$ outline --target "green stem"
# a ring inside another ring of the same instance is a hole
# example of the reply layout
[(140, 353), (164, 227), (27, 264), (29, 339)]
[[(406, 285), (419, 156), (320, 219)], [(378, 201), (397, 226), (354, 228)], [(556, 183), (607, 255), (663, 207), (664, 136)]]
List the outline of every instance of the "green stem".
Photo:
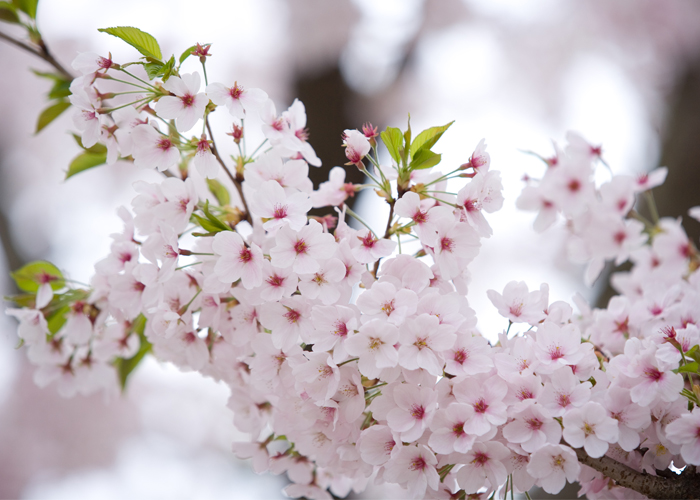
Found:
[(119, 70), (140, 82), (155, 90), (159, 93), (161, 92), (156, 88), (156, 87), (149, 83), (134, 75), (128, 71), (122, 68), (119, 69)]
[(441, 181), (442, 180), (447, 177), (456, 172), (460, 170), (460, 168), (458, 168), (434, 180), (429, 183), (425, 184), (426, 187)]
[(651, 190), (644, 192), (648, 205), (649, 209), (652, 219), (655, 224), (659, 222), (659, 216), (657, 208), (653, 194)]
[(442, 203), (454, 207), (452, 208), (457, 208), (457, 206), (455, 204), (447, 202), (446, 201), (424, 193), (424, 196), (433, 199)]
[(141, 103), (144, 101), (151, 100), (152, 98), (153, 97), (149, 96), (120, 106), (112, 108), (108, 108), (104, 109), (101, 110), (102, 114), (110, 113), (123, 108), (134, 105), (134, 104)]
[(337, 365), (339, 367), (340, 367), (351, 362), (359, 360), (359, 358), (351, 358)]
[(202, 65), (205, 82), (205, 86), (208, 85), (208, 78), (206, 68), (205, 60), (204, 59), (201, 63)]
[[(266, 142), (268, 142), (268, 139), (266, 138), (253, 152), (251, 155), (250, 159), (254, 159), (253, 158)], [(245, 135), (245, 132), (244, 133)]]
[(357, 220), (369, 230), (375, 237), (375, 238), (379, 239), (377, 235), (371, 228), (366, 221), (365, 221), (357, 214), (346, 205), (346, 213)]

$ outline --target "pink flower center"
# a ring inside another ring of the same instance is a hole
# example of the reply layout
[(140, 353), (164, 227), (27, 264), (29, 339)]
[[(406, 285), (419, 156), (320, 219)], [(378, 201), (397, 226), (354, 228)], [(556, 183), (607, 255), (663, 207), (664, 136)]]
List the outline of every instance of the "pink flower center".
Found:
[(517, 398), (521, 401), (528, 399), (532, 399), (535, 397), (534, 396), (533, 392), (526, 388), (521, 388), (517, 395)]
[(288, 216), (287, 207), (288, 206), (284, 205), (276, 204), (274, 208), (273, 217), (276, 219), (282, 219)]
[(245, 247), (243, 247), (240, 252), (239, 257), (239, 261), (243, 263), (247, 263), (249, 262), (253, 259), (253, 255), (249, 248)]
[(123, 264), (127, 262), (131, 261), (132, 257), (131, 253), (127, 252), (123, 252), (119, 254), (118, 258)]
[(649, 367), (644, 371), (644, 375), (649, 379), (654, 382), (657, 382), (662, 379), (663, 375), (663, 372), (660, 372), (657, 368), (653, 367)]
[(285, 279), (284, 277), (279, 276), (275, 274), (275, 275), (271, 276), (266, 279), (266, 282), (270, 285), (274, 287), (278, 287), (283, 286)]
[(297, 255), (301, 254), (305, 254), (307, 251), (307, 246), (304, 240), (297, 240), (294, 246), (294, 249)]
[(382, 305), (381, 310), (388, 316), (392, 315), (391, 314), (395, 309), (394, 304), (394, 300), (390, 300), (392, 301), (387, 302)]
[(180, 98), (185, 108), (186, 107), (190, 107), (193, 105), (195, 97), (190, 94), (186, 94)]
[(352, 163), (360, 163), (362, 159), (362, 157), (359, 152), (348, 146), (345, 151), (346, 156), (348, 160)]
[(568, 183), (567, 188), (572, 192), (576, 192), (580, 190), (581, 186), (580, 180), (574, 179)]
[(477, 200), (466, 200), (464, 204), (464, 209), (468, 212), (477, 212), (481, 209), (480, 205)]
[(229, 93), (232, 98), (238, 100), (241, 96), (243, 92), (243, 88), (236, 83), (238, 82), (235, 82), (233, 87), (229, 89)]
[(558, 396), (558, 403), (563, 409), (571, 404), (571, 401), (569, 395), (563, 393), (559, 393)]
[(471, 463), (476, 466), (479, 467), (483, 467), (489, 460), (489, 456), (482, 452), (476, 452), (474, 456), (474, 458)]
[(293, 309), (289, 309), (284, 315), (284, 316), (288, 321), (291, 324), (297, 323), (297, 322), (301, 316), (301, 314), (297, 311)]
[(523, 304), (524, 303), (518, 303), (520, 304), (515, 304), (510, 306), (509, 309), (510, 314), (511, 314), (516, 317), (518, 317), (522, 314)]
[(35, 276), (35, 278), (39, 283), (44, 284), (50, 283), (50, 282), (58, 280), (58, 277), (50, 275), (44, 271), (42, 271)]
[(411, 461), (410, 465), (410, 469), (413, 471), (421, 471), (426, 468), (427, 465), (425, 461), (422, 456), (418, 456)]
[(453, 426), (452, 432), (457, 436), (460, 436), (464, 434), (464, 423), (458, 423)]
[(386, 453), (390, 453), (393, 449), (396, 443), (393, 439), (391, 440), (386, 442), (384, 446), (384, 449)]
[(441, 251), (452, 252), (454, 248), (454, 242), (451, 238), (445, 237), (443, 237), (440, 242), (440, 245)]
[(295, 131), (295, 136), (302, 141), (307, 141), (309, 137), (309, 134), (307, 129), (302, 128)]
[(345, 323), (341, 321), (337, 321), (334, 326), (335, 326), (335, 328), (333, 332), (334, 335), (341, 337), (346, 337), (348, 332), (347, 327)]
[(368, 232), (367, 236), (362, 237), (358, 237), (364, 247), (371, 249), (378, 240), (375, 239), (372, 234)]
[(411, 408), (411, 416), (418, 420), (422, 420), (424, 418), (425, 414), (425, 409), (422, 405), (414, 404)]
[(475, 413), (480, 413), (482, 414), (486, 412), (489, 406), (483, 398), (481, 398), (473, 405)]
[(543, 423), (543, 422), (536, 418), (532, 418), (527, 420), (526, 419), (526, 423), (531, 430), (538, 430), (542, 427)]
[(172, 142), (167, 138), (163, 137), (158, 140), (156, 144), (156, 148), (165, 151), (169, 150), (172, 146)]
[(625, 240), (627, 236), (625, 232), (623, 231), (619, 231), (613, 236), (614, 240), (617, 245), (622, 245), (622, 244)]
[(552, 361), (555, 361), (564, 357), (565, 355), (561, 350), (561, 346), (551, 346), (549, 349), (549, 355)]
[(189, 332), (184, 335), (183, 339), (186, 343), (190, 344), (194, 343), (197, 339), (197, 336), (193, 333), (195, 332)]
[(278, 118), (278, 119), (274, 121), (271, 125), (272, 128), (278, 131), (283, 131), (284, 129), (284, 122), (282, 118)]
[(453, 356), (454, 361), (461, 365), (462, 364), (466, 361), (468, 357), (468, 353), (465, 349), (461, 349), (459, 350), (454, 352), (454, 358)]
[(415, 223), (417, 224), (421, 224), (427, 221), (427, 214), (419, 209), (414, 213), (414, 214), (412, 218)]

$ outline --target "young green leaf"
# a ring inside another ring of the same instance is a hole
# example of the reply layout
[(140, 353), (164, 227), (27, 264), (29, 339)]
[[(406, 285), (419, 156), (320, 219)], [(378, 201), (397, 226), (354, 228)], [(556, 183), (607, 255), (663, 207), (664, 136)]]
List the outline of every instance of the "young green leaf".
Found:
[(42, 111), (38, 118), (35, 133), (38, 133), (42, 130), (64, 112), (71, 105), (70, 102), (61, 100), (50, 106)]
[(9, 2), (5, 1), (0, 1), (0, 21), (11, 23), (20, 23), (19, 17), (17, 13), (17, 8)]
[(93, 153), (86, 150), (73, 159), (70, 164), (65, 178), (66, 180), (71, 177), (79, 173), (89, 169), (106, 163), (107, 157), (106, 152), (102, 153)]
[(436, 143), (442, 135), (454, 122), (453, 121), (445, 125), (436, 127), (432, 127), (421, 132), (416, 137), (410, 147), (410, 155), (413, 157), (420, 149), (431, 149)]
[(125, 390), (127, 380), (130, 375), (143, 359), (152, 349), (152, 345), (148, 340), (144, 334), (146, 322), (146, 318), (141, 314), (134, 321), (132, 325), (132, 331), (139, 336), (140, 345), (139, 349), (135, 355), (128, 359), (120, 358), (116, 358), (114, 362), (118, 372), (121, 390)]
[(677, 373), (698, 373), (700, 366), (698, 362), (691, 362), (693, 363), (688, 363), (678, 368)]
[(143, 65), (150, 80), (152, 80), (158, 77), (163, 75), (165, 71), (165, 65), (156, 61), (155, 63), (146, 63)]
[(380, 137), (387, 148), (391, 156), (399, 167), (401, 164), (401, 153), (403, 136), (399, 128), (388, 127), (386, 131), (381, 132)]
[(63, 306), (55, 311), (47, 317), (47, 324), (49, 331), (52, 335), (56, 334), (63, 326), (67, 322), (66, 314), (71, 310), (70, 306)]
[(179, 63), (182, 64), (192, 53), (197, 47), (197, 45), (195, 44), (187, 49), (180, 55), (179, 59)]
[(161, 50), (157, 41), (153, 36), (135, 27), (109, 27), (111, 28), (98, 29), (98, 31), (107, 33), (123, 40), (134, 47), (144, 56), (156, 60), (151, 62), (161, 62), (162, 56)]
[(62, 80), (60, 81), (56, 81), (51, 89), (48, 94), (48, 99), (60, 99), (71, 95), (70, 87), (71, 81)]
[(39, 287), (42, 283), (48, 282), (53, 290), (59, 290), (65, 286), (64, 278), (60, 270), (48, 261), (34, 261), (11, 273), (11, 275), (19, 289), (26, 292), (34, 293), (38, 291)]
[(38, 0), (12, 0), (13, 5), (18, 9), (23, 12), (27, 14), (31, 19), (36, 19), (36, 16)]
[(412, 162), (409, 166), (409, 170), (417, 170), (430, 168), (438, 164), (441, 160), (441, 154), (437, 154), (433, 152), (428, 149), (420, 149), (413, 158)]
[(228, 191), (218, 180), (214, 179), (207, 179), (207, 183), (208, 187), (211, 192), (216, 198), (220, 206), (230, 205), (230, 195)]
[(85, 148), (82, 143), (81, 137), (74, 133), (71, 134), (71, 135), (79, 146), (84, 150), (91, 153), (96, 154), (106, 154), (107, 150), (106, 146), (100, 143), (96, 143), (96, 144), (89, 148)]

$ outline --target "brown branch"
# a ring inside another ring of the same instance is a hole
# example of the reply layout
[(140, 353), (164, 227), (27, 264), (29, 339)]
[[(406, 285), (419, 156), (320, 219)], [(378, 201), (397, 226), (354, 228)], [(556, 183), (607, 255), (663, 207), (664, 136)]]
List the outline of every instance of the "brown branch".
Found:
[(673, 478), (660, 477), (637, 471), (609, 457), (591, 458), (582, 448), (574, 449), (579, 462), (592, 468), (613, 480), (619, 485), (638, 492), (650, 498), (657, 499), (696, 499), (700, 493), (700, 474), (685, 474), (677, 475)]
[(205, 120), (206, 127), (212, 142), (211, 150), (214, 155), (235, 186), (242, 201), (245, 213), (245, 218), (252, 226), (252, 219), (245, 197), (243, 193), (241, 184), (226, 166), (218, 152), (210, 125), (207, 116)]
[(69, 80), (73, 80), (74, 76), (61, 65), (53, 56), (41, 39), (40, 41), (38, 49), (19, 40), (15, 39), (8, 35), (0, 31), (0, 38), (42, 59), (52, 65), (64, 77)]
[[(390, 237), (390, 230), (391, 230), (394, 213), (394, 207), (396, 200), (391, 199), (393, 200), (389, 202), (390, 207), (390, 211), (384, 235), (381, 239), (386, 239)], [(380, 263), (381, 259), (380, 257), (375, 263), (374, 268), (372, 273), (376, 279), (376, 277)]]

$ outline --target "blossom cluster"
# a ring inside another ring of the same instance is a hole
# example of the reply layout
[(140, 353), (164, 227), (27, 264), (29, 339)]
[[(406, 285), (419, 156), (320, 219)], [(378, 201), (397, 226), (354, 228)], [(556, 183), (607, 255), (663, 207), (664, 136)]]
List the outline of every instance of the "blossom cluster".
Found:
[[(368, 185), (346, 184), (344, 167), (332, 168), (328, 180), (314, 190), (307, 171), (321, 163), (307, 139), (305, 107), (297, 100), (280, 115), (265, 92), (237, 84), (203, 83), (199, 72), (170, 74), (147, 82), (107, 58), (88, 53), (79, 55), (72, 66), (82, 74), (71, 85), (74, 120), (84, 148), (105, 145), (107, 164), (121, 158), (167, 174), (160, 183), (137, 182), (131, 208), (118, 210), (125, 229), (114, 236), (110, 254), (97, 263), (90, 290), (75, 288), (54, 267), (42, 262), (14, 273), (19, 286), (30, 293), (16, 300), (23, 308), (8, 311), (20, 320), (19, 332), (40, 385), (56, 383), (62, 396), (117, 390), (145, 354), (228, 384), (236, 428), (251, 435), (251, 442), (233, 443), (236, 456), (251, 459), (256, 472), (288, 473), (287, 496), (325, 499), (363, 490), (370, 481), (399, 484), (412, 498), (487, 498), (495, 492), (526, 491), (536, 485), (553, 494), (577, 480), (590, 499), (637, 495), (578, 462), (580, 452), (593, 459), (608, 456), (632, 469), (654, 475), (665, 469), (700, 466), (700, 388), (697, 384), (700, 289), (697, 251), (677, 220), (647, 221), (634, 210), (636, 196), (663, 182), (664, 170), (639, 179), (618, 174), (597, 186), (593, 173), (601, 166), (600, 151), (576, 136), (550, 160), (542, 180), (530, 179), (517, 202), (522, 209), (539, 211), (535, 227), (541, 231), (561, 217), (568, 222), (571, 256), (587, 265), (587, 280), (594, 281), (607, 261), (633, 261), (632, 271), (614, 274), (612, 281), (619, 293), (604, 310), (550, 300), (547, 283), (533, 291), (517, 280), (487, 294), (508, 325), (494, 346), (479, 333), (476, 314), (466, 299), (470, 264), (492, 231), (485, 215), (502, 208), (502, 183), (482, 140), (466, 163), (444, 174), (435, 169), (441, 158), (431, 149), (450, 124), (416, 134), (390, 128), (380, 134), (370, 125), (343, 133), (348, 168), (360, 168), (368, 177)], [(239, 144), (255, 122), (266, 139), (253, 155), (233, 158), (233, 174), (219, 154), (207, 118), (218, 106), (231, 116), (233, 141)], [(359, 189), (373, 188), (391, 207), (386, 233), (379, 235), (345, 204)], [(143, 90), (135, 102), (121, 104), (119, 92), (104, 88), (118, 77)], [(327, 207), (333, 212), (324, 217), (308, 216), (310, 209)], [(201, 122), (202, 134), (188, 138), (184, 134)], [(380, 162), (379, 143), (388, 149), (388, 157)], [(205, 64), (208, 48), (198, 47), (201, 62)]]

